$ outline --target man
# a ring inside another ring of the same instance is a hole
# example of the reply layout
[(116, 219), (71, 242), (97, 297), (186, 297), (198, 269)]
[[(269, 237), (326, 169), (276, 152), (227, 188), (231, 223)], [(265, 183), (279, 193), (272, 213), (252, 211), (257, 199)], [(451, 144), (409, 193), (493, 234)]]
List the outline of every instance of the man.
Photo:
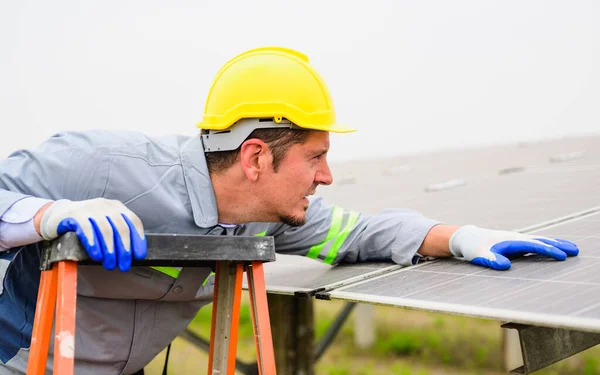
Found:
[(0, 265), (0, 276), (3, 281), (0, 298), (0, 375), (25, 372), (40, 273), (40, 241), (53, 239), (67, 231), (75, 231), (91, 258), (104, 266), (79, 266), (75, 367), (76, 374), (131, 374), (140, 370), (185, 329), (200, 307), (212, 301), (213, 283), (209, 269), (131, 267), (132, 259), (146, 256), (145, 232), (222, 235), (273, 235), (278, 252), (308, 256), (332, 264), (372, 260), (389, 260), (408, 266), (416, 263), (420, 256), (456, 256), (481, 265), (501, 270), (511, 267), (506, 256), (536, 253), (562, 260), (579, 252), (575, 245), (564, 240), (536, 239), (518, 233), (445, 225), (409, 210), (389, 209), (375, 215), (366, 215), (327, 204), (313, 196), (318, 185), (331, 185), (332, 177), (326, 158), (329, 147), (329, 132), (354, 131), (336, 124), (331, 98), (324, 81), (301, 53), (284, 48), (260, 48), (243, 53), (225, 64), (218, 73), (206, 100), (201, 136), (150, 138), (138, 133), (97, 131), (56, 134), (35, 150), (19, 151), (0, 163)]

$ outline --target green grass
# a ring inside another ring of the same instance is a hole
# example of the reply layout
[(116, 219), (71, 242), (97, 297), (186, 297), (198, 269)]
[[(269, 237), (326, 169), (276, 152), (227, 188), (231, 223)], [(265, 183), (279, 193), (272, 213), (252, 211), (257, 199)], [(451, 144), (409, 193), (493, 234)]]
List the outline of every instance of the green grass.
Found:
[[(352, 316), (342, 329), (335, 341), (315, 366), (316, 374), (343, 375), (394, 374), (403, 375), (455, 374), (459, 375), (474, 374), (497, 375), (508, 373), (503, 368), (502, 336), (499, 322), (463, 317), (429, 313), (377, 306), (375, 312), (377, 331), (376, 341), (372, 348), (364, 350), (354, 346)], [(600, 345), (540, 371), (535, 375), (600, 375)], [(169, 365), (169, 374), (203, 373), (208, 363), (206, 354), (180, 338), (173, 343)], [(255, 361), (255, 353), (251, 315), (246, 302), (241, 308), (238, 349), (238, 358), (247, 361)], [(344, 304), (335, 302), (315, 301), (315, 336), (320, 339)], [(212, 308), (208, 306), (202, 309), (189, 327), (204, 337), (209, 337)], [(160, 375), (165, 358), (161, 355), (147, 367), (147, 375)]]

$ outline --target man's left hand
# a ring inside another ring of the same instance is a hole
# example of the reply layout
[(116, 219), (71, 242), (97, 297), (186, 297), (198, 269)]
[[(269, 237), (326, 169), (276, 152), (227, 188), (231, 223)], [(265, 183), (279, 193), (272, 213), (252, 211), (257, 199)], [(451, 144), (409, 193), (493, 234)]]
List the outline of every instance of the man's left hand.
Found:
[(532, 236), (515, 232), (492, 230), (480, 228), (472, 225), (468, 225), (460, 228), (451, 236), (449, 244), (451, 253), (457, 257), (463, 257), (472, 263), (498, 270), (507, 270), (512, 266), (509, 257), (514, 257), (532, 253), (553, 258), (560, 261), (564, 260), (569, 256), (577, 256), (579, 252), (578, 246), (569, 241), (538, 236)]

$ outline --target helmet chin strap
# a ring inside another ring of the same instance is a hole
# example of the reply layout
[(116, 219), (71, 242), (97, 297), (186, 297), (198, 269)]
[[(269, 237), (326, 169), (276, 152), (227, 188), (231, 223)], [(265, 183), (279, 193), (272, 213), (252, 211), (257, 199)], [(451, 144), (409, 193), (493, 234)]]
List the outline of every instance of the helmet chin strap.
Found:
[(253, 118), (247, 119), (240, 119), (230, 127), (224, 130), (203, 130), (201, 136), (205, 152), (212, 152), (229, 151), (237, 149), (255, 129), (279, 128), (302, 129), (286, 119), (276, 118), (267, 118), (265, 119)]

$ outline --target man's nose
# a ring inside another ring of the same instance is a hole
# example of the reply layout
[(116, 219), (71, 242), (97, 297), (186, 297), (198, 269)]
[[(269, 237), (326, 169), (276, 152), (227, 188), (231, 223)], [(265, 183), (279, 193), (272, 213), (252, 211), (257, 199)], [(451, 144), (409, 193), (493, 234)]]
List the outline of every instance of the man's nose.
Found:
[(333, 179), (331, 171), (329, 166), (326, 160), (324, 160), (315, 177), (315, 182), (322, 185), (331, 185), (333, 181)]

